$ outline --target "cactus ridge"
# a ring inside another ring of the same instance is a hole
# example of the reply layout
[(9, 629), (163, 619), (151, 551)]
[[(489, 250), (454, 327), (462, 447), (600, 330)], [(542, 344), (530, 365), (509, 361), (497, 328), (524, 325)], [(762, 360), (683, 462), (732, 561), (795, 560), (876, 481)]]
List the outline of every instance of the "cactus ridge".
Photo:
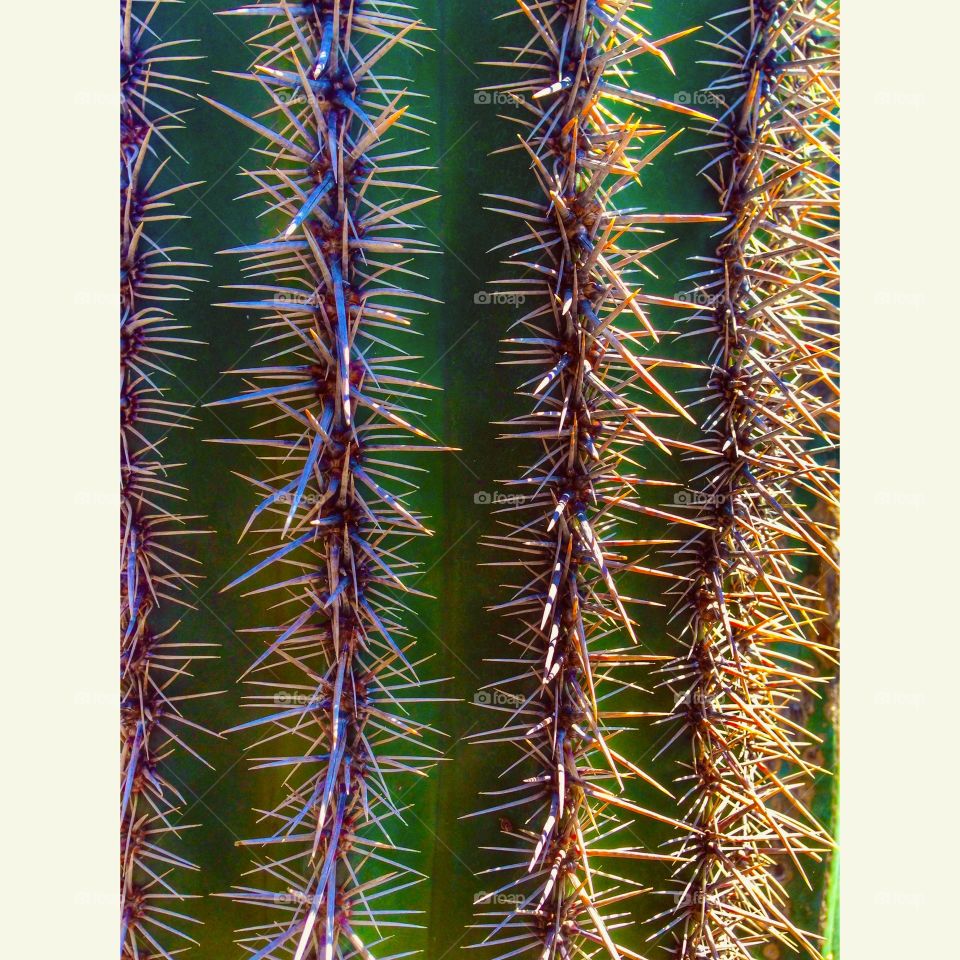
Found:
[(255, 528), (258, 561), (225, 590), (257, 578), (253, 593), (275, 597), (284, 622), (252, 631), (266, 637), (266, 647), (245, 673), (257, 693), (246, 698), (257, 717), (226, 732), (254, 729), (261, 733), (254, 769), (283, 770), (281, 796), (261, 814), (262, 834), (243, 843), (255, 853), (250, 882), (227, 896), (266, 909), (265, 920), (240, 932), (238, 943), (253, 960), (384, 956), (392, 929), (415, 926), (413, 912), (396, 905), (395, 895), (423, 879), (401, 842), (409, 808), (400, 802), (396, 782), (424, 776), (440, 751), (432, 742), (438, 732), (416, 717), (416, 706), (428, 702), (431, 681), (420, 681), (405, 597), (424, 596), (415, 586), (419, 566), (405, 548), (431, 531), (406, 498), (418, 485), (409, 455), (443, 449), (415, 422), (428, 385), (415, 379), (415, 358), (394, 341), (415, 327), (430, 298), (407, 287), (411, 262), (436, 251), (411, 214), (436, 197), (421, 182), (430, 168), (421, 162), (422, 149), (405, 149), (393, 139), (425, 135), (425, 120), (411, 112), (404, 79), (380, 74), (394, 50), (423, 51), (424, 24), (401, 15), (398, 3), (334, 0), (307, 4), (257, 4), (232, 9), (229, 16), (266, 18), (268, 25), (251, 40), (259, 54), (245, 78), (271, 101), (254, 119), (216, 101), (208, 101), (259, 135), (265, 167), (248, 172), (252, 195), (262, 199), (280, 232), (235, 249), (250, 282), (236, 285), (243, 298), (219, 306), (262, 314), (258, 347), (266, 356), (263, 365), (231, 371), (244, 379), (244, 391), (211, 405), (243, 405), (261, 416), (252, 437), (238, 440), (254, 450), (264, 469), (249, 480), (260, 499), (243, 533)]
[(623, 191), (640, 183), (642, 170), (676, 139), (647, 114), (668, 111), (707, 121), (709, 115), (628, 86), (625, 77), (635, 59), (647, 55), (671, 66), (663, 46), (674, 37), (654, 41), (634, 17), (642, 4), (588, 1), (520, 3), (517, 12), (530, 38), (492, 66), (521, 73), (520, 79), (486, 88), (520, 107), (519, 149), (528, 157), (539, 192), (537, 201), (489, 194), (493, 208), (522, 223), (522, 231), (504, 245), (517, 279), (504, 281), (508, 301), (525, 305), (505, 342), (508, 362), (534, 369), (517, 391), (531, 402), (531, 410), (509, 422), (507, 436), (536, 445), (537, 454), (520, 478), (508, 482), (501, 533), (488, 539), (500, 566), (516, 575), (510, 598), (496, 607), (514, 626), (506, 636), (511, 674), (486, 700), (503, 722), (475, 738), (484, 744), (511, 742), (521, 755), (504, 770), (505, 787), (489, 792), (494, 802), (474, 815), (499, 813), (504, 843), (500, 885), (479, 901), (481, 942), (503, 959), (523, 952), (544, 960), (602, 953), (616, 959), (639, 956), (622, 944), (618, 929), (630, 924), (637, 899), (650, 891), (617, 874), (617, 860), (674, 861), (674, 855), (623, 843), (623, 828), (650, 821), (691, 830), (677, 818), (640, 805), (630, 795), (641, 781), (669, 798), (670, 792), (633, 761), (621, 742), (630, 722), (650, 715), (647, 711), (619, 708), (618, 693), (642, 694), (636, 672), (648, 673), (665, 658), (639, 652), (634, 610), (645, 602), (624, 593), (629, 577), (676, 577), (645, 559), (663, 540), (640, 539), (629, 529), (639, 519), (695, 525), (681, 514), (657, 507), (671, 481), (645, 476), (631, 457), (640, 450), (662, 462), (687, 448), (663, 427), (690, 414), (663, 382), (661, 371), (699, 367), (662, 354), (667, 333), (655, 327), (652, 308), (695, 309), (691, 303), (646, 293), (641, 282), (652, 255), (667, 245), (650, 240), (662, 225), (721, 222), (720, 215), (662, 214), (624, 205)]
[(703, 309), (691, 319), (691, 333), (707, 346), (710, 374), (690, 407), (702, 413), (700, 448), (689, 457), (697, 472), (685, 512), (702, 526), (672, 552), (668, 568), (683, 577), (672, 589), (681, 653), (663, 669), (676, 698), (671, 737), (691, 750), (676, 783), (684, 792), (682, 820), (694, 830), (679, 832), (668, 847), (679, 859), (670, 882), (672, 905), (653, 920), (664, 922), (654, 937), (682, 960), (750, 958), (758, 948), (789, 947), (819, 957), (816, 934), (798, 929), (790, 920), (788, 894), (778, 877), (778, 864), (785, 863), (806, 882), (808, 869), (831, 850), (831, 837), (800, 799), (822, 771), (811, 757), (814, 737), (791, 717), (791, 710), (819, 692), (833, 671), (835, 650), (819, 633), (830, 604), (818, 588), (823, 579), (802, 577), (810, 563), (835, 572), (838, 492), (838, 15), (833, 2), (751, 2), (745, 9), (710, 20), (710, 60), (728, 68), (709, 90), (721, 116), (706, 129), (707, 175), (728, 218), (717, 248), (695, 276)]

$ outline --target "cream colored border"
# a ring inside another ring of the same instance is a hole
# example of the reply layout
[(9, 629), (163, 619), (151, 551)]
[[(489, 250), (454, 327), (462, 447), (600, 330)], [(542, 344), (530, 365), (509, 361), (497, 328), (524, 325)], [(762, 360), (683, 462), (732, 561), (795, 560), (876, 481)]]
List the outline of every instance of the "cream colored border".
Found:
[[(958, 722), (960, 551), (957, 522), (960, 371), (960, 238), (957, 231), (957, 121), (960, 17), (953, 3), (846, 0), (844, 12), (844, 321), (845, 327), (843, 673), (843, 958), (946, 958), (957, 950), (958, 832)], [(5, 435), (3, 526), (5, 606), (2, 622), (4, 741), (2, 804), (3, 957), (97, 959), (116, 956), (117, 753), (116, 660), (116, 106), (116, 11), (114, 3), (61, 3), (8, 5), (4, 10), (3, 372)]]
[(2, 11), (2, 202), (0, 217), (4, 272), (0, 307), (4, 440), (2, 509), (3, 607), (0, 618), (3, 754), (0, 793), (0, 852), (2, 877), (0, 955), (11, 958), (112, 958), (118, 956), (118, 827), (117, 540), (119, 501), (117, 485), (118, 293), (117, 267), (118, 179), (117, 3), (97, 2), (10, 3)]
[(956, 735), (960, 640), (955, 605), (960, 597), (957, 521), (960, 365), (960, 312), (955, 301), (960, 269), (958, 225), (956, 112), (960, 19), (956, 3), (848, 0), (844, 9), (843, 50), (844, 357), (846, 393), (843, 415), (842, 761), (842, 957), (846, 960), (883, 957), (914, 958), (956, 955), (960, 852), (955, 821), (960, 802)]

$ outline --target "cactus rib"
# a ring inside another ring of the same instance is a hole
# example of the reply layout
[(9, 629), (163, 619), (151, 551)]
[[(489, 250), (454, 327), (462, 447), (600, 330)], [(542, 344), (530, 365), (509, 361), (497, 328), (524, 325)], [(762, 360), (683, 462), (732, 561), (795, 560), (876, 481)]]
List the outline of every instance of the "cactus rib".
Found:
[(408, 215), (435, 196), (418, 182), (429, 168), (418, 161), (422, 151), (391, 143), (400, 130), (408, 137), (422, 135), (424, 121), (410, 111), (402, 80), (378, 74), (385, 57), (402, 48), (421, 52), (423, 23), (403, 17), (400, 4), (370, 0), (328, 0), (307, 4), (255, 4), (228, 11), (231, 16), (272, 18), (253, 41), (261, 48), (247, 79), (272, 99), (256, 120), (224, 104), (209, 102), (258, 134), (269, 166), (249, 173), (253, 195), (264, 199), (280, 230), (276, 235), (232, 250), (243, 257), (251, 282), (237, 286), (247, 298), (220, 305), (264, 314), (261, 343), (271, 354), (262, 366), (235, 371), (248, 389), (215, 404), (240, 404), (263, 414), (258, 435), (246, 441), (268, 468), (265, 477), (250, 479), (261, 498), (249, 521), (270, 544), (267, 555), (229, 585), (229, 589), (269, 571), (271, 580), (253, 591), (278, 596), (289, 617), (280, 627), (256, 629), (269, 643), (248, 670), (257, 717), (233, 729), (262, 731), (258, 745), (284, 744), (285, 755), (258, 757), (258, 767), (287, 770), (281, 797), (264, 815), (265, 835), (244, 842), (260, 854), (252, 870), (258, 881), (229, 895), (238, 901), (268, 908), (269, 919), (243, 931), (239, 943), (254, 958), (373, 957), (393, 929), (413, 924), (388, 898), (422, 879), (393, 837), (404, 829), (404, 809), (392, 796), (395, 777), (423, 776), (435, 759), (434, 731), (410, 709), (427, 700), (404, 615), (419, 566), (403, 552), (408, 541), (431, 533), (399, 487), (416, 488), (402, 473), (415, 469), (406, 454), (442, 449), (417, 425), (411, 409), (430, 386), (416, 380), (407, 351), (391, 341), (412, 326), (429, 298), (403, 285), (409, 261), (434, 251)]
[(724, 109), (709, 131), (707, 174), (730, 221), (699, 282), (709, 308), (693, 319), (708, 345), (711, 374), (696, 405), (705, 409), (700, 450), (692, 457), (699, 471), (687, 516), (703, 525), (673, 553), (670, 569), (682, 575), (674, 614), (683, 625), (683, 652), (665, 668), (677, 698), (672, 727), (692, 753), (679, 780), (686, 792), (683, 819), (694, 830), (677, 833), (669, 848), (681, 860), (673, 875), (675, 904), (654, 919), (664, 923), (652, 939), (670, 937), (668, 950), (679, 960), (751, 958), (757, 948), (786, 945), (818, 958), (817, 934), (798, 929), (791, 920), (786, 892), (776, 875), (776, 863), (786, 860), (800, 877), (831, 848), (832, 840), (796, 795), (821, 772), (804, 751), (812, 735), (790, 719), (791, 707), (821, 688), (835, 651), (816, 632), (827, 606), (816, 584), (801, 577), (810, 562), (835, 568), (835, 528), (829, 518), (836, 505), (839, 401), (837, 340), (838, 228), (836, 4), (819, 0), (784, 3), (754, 0), (745, 8), (711, 20), (710, 56), (733, 67), (710, 88)]
[[(656, 542), (629, 536), (630, 517), (685, 522), (683, 517), (646, 504), (669, 484), (637, 472), (630, 453), (643, 449), (665, 458), (684, 446), (662, 434), (661, 422), (690, 415), (663, 383), (660, 371), (689, 364), (663, 356), (658, 347), (665, 336), (650, 319), (653, 307), (691, 309), (690, 304), (645, 293), (638, 276), (663, 244), (643, 242), (660, 225), (721, 221), (720, 216), (658, 214), (622, 205), (621, 195), (671, 142), (662, 125), (641, 119), (652, 108), (707, 119), (701, 112), (633, 89), (624, 82), (624, 71), (641, 54), (669, 63), (664, 50), (633, 17), (640, 3), (588, 1), (525, 3), (516, 12), (531, 36), (512, 58), (492, 65), (522, 71), (522, 79), (493, 87), (514, 98), (524, 114), (518, 148), (528, 157), (541, 195), (539, 202), (491, 194), (495, 208), (523, 223), (523, 231), (506, 245), (509, 265), (523, 274), (505, 289), (532, 306), (516, 320), (517, 336), (506, 339), (510, 362), (535, 368), (518, 392), (532, 402), (532, 410), (509, 422), (509, 437), (537, 443), (538, 456), (519, 479), (508, 482), (507, 533), (489, 538), (502, 566), (520, 574), (510, 599), (497, 607), (517, 625), (509, 637), (512, 676), (490, 706), (504, 715), (502, 724), (477, 736), (481, 742), (511, 742), (522, 754), (504, 773), (516, 778), (518, 765), (528, 774), (515, 785), (492, 791), (496, 803), (480, 813), (498, 811), (510, 861), (503, 884), (480, 902), (483, 943), (505, 958), (524, 951), (543, 960), (602, 952), (615, 959), (639, 956), (624, 946), (618, 933), (646, 889), (611, 872), (616, 860), (671, 860), (670, 856), (612, 841), (629, 819), (654, 820), (682, 829), (684, 823), (630, 800), (625, 786), (642, 780), (669, 795), (617, 742), (626, 721), (648, 715), (643, 710), (617, 709), (610, 697), (640, 689), (625, 670), (652, 667), (663, 659), (635, 652), (637, 632), (630, 608), (642, 603), (623, 592), (628, 575), (670, 576), (640, 561)], [(491, 909), (504, 894), (513, 900), (508, 909)]]

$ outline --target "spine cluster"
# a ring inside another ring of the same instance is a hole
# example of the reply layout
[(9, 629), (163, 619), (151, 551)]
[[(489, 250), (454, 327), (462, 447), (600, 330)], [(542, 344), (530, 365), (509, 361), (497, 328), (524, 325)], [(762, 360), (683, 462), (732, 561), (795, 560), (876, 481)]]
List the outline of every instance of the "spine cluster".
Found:
[[(174, 378), (167, 365), (188, 342), (170, 307), (187, 293), (191, 270), (199, 265), (181, 260), (182, 248), (164, 245), (162, 224), (181, 218), (171, 211), (173, 196), (194, 184), (161, 187), (173, 148), (166, 134), (182, 125), (182, 114), (160, 105), (166, 94), (186, 95), (181, 86), (191, 81), (170, 72), (173, 64), (194, 58), (179, 53), (185, 41), (158, 40), (150, 22), (159, 5), (124, 0), (120, 7), (121, 106), (120, 121), (120, 382), (121, 509), (120, 528), (121, 830), (121, 958), (168, 957), (192, 940), (182, 927), (193, 919), (171, 907), (184, 899), (172, 885), (179, 870), (197, 868), (168, 848), (169, 836), (184, 828), (177, 822), (183, 797), (167, 774), (165, 762), (177, 746), (195, 755), (180, 735), (197, 725), (182, 716), (173, 687), (203, 644), (175, 641), (176, 621), (169, 613), (190, 605), (183, 592), (196, 584), (191, 558), (178, 549), (177, 539), (191, 532), (187, 518), (174, 510), (183, 497), (183, 488), (169, 478), (174, 465), (165, 461), (162, 442), (171, 429), (187, 425), (189, 404), (168, 399), (169, 384)], [(144, 17), (138, 16), (139, 7), (150, 9)]]
[(685, 800), (684, 820), (692, 829), (676, 836), (675, 904), (665, 914), (671, 955), (684, 960), (751, 958), (757, 949), (786, 945), (819, 956), (816, 936), (791, 924), (787, 892), (777, 880), (776, 864), (785, 860), (805, 881), (807, 868), (830, 848), (831, 841), (801, 800), (819, 769), (808, 760), (811, 735), (790, 716), (822, 683), (816, 668), (833, 659), (817, 628), (828, 611), (816, 578), (802, 576), (807, 566), (835, 568), (838, 431), (838, 16), (835, 2), (754, 0), (745, 9), (710, 22), (712, 60), (729, 68), (712, 89), (725, 108), (709, 131), (711, 160), (706, 170), (729, 220), (701, 282), (710, 308), (699, 317), (712, 368), (699, 405), (705, 409), (691, 516), (702, 526), (677, 552), (671, 569), (683, 575), (675, 613), (684, 627), (684, 651), (667, 669), (676, 693), (675, 737), (689, 746), (689, 762), (680, 778)]
[(650, 810), (629, 799), (628, 785), (642, 780), (671, 796), (629, 757), (617, 738), (643, 710), (617, 709), (609, 698), (634, 690), (637, 668), (659, 658), (631, 651), (638, 639), (631, 609), (639, 603), (623, 591), (632, 576), (666, 575), (640, 562), (654, 542), (631, 536), (630, 527), (643, 516), (687, 524), (687, 519), (658, 508), (665, 482), (641, 477), (632, 459), (643, 449), (664, 458), (683, 445), (664, 436), (660, 425), (687, 412), (662, 382), (661, 370), (689, 365), (658, 355), (661, 334), (651, 320), (650, 307), (690, 307), (645, 293), (639, 281), (651, 254), (664, 245), (648, 241), (660, 225), (722, 220), (717, 216), (655, 214), (623, 204), (622, 193), (639, 184), (641, 172), (672, 140), (661, 125), (641, 119), (651, 109), (669, 109), (706, 120), (703, 114), (642, 92), (626, 80), (633, 61), (643, 55), (670, 64), (662, 48), (633, 17), (642, 4), (581, 0), (527, 4), (519, 0), (519, 12), (530, 33), (512, 59), (493, 66), (516, 69), (522, 79), (492, 87), (512, 96), (521, 112), (520, 148), (528, 158), (540, 192), (537, 200), (490, 195), (500, 211), (524, 224), (507, 248), (519, 278), (506, 283), (531, 308), (515, 321), (518, 335), (506, 340), (511, 363), (534, 368), (518, 392), (532, 402), (529, 412), (511, 421), (509, 436), (536, 446), (536, 454), (522, 476), (508, 484), (514, 506), (507, 508), (504, 533), (490, 539), (502, 567), (516, 572), (512, 596), (498, 608), (513, 624), (504, 658), (512, 670), (494, 704), (504, 722), (479, 738), (490, 743), (509, 742), (519, 750), (486, 812), (500, 814), (507, 862), (494, 873), (502, 883), (487, 895), (479, 926), (485, 931), (483, 942), (504, 958), (524, 952), (544, 960), (602, 953), (616, 959), (637, 956), (621, 944), (618, 928), (628, 924), (644, 889), (617, 874), (615, 860), (671, 857), (611, 841), (633, 818), (651, 818), (681, 830), (694, 830), (675, 817)]
[(413, 715), (424, 697), (404, 619), (418, 566), (403, 550), (411, 540), (429, 534), (420, 516), (403, 501), (414, 484), (408, 454), (438, 449), (428, 435), (409, 421), (427, 386), (416, 381), (411, 358), (393, 339), (415, 324), (425, 297), (404, 286), (411, 259), (433, 252), (407, 216), (435, 197), (418, 182), (429, 168), (416, 162), (422, 148), (406, 146), (422, 134), (422, 121), (409, 111), (400, 79), (378, 74), (394, 49), (420, 50), (421, 23), (402, 17), (400, 4), (362, 0), (319, 0), (305, 4), (258, 4), (231, 10), (236, 17), (264, 16), (268, 25), (254, 38), (260, 52), (246, 78), (271, 98), (269, 107), (254, 120), (225, 105), (213, 104), (260, 135), (266, 168), (251, 172), (252, 194), (265, 199), (276, 234), (233, 251), (241, 255), (251, 282), (239, 287), (255, 297), (221, 305), (261, 313), (264, 365), (233, 372), (245, 378), (246, 391), (217, 403), (243, 405), (263, 416), (254, 436), (240, 441), (256, 452), (265, 469), (251, 481), (260, 498), (249, 523), (268, 544), (264, 557), (227, 588), (256, 578), (256, 591), (275, 598), (287, 617), (281, 625), (256, 629), (269, 640), (247, 674), (260, 693), (249, 699), (258, 716), (234, 729), (258, 728), (271, 751), (256, 766), (283, 772), (282, 793), (263, 817), (263, 835), (244, 843), (257, 851), (251, 882), (231, 896), (266, 909), (265, 921), (244, 931), (239, 943), (255, 958), (372, 957), (394, 928), (412, 925), (392, 897), (424, 876), (405, 864), (394, 836), (404, 828), (403, 808), (391, 796), (396, 775), (423, 775), (437, 750), (424, 741), (433, 731)]

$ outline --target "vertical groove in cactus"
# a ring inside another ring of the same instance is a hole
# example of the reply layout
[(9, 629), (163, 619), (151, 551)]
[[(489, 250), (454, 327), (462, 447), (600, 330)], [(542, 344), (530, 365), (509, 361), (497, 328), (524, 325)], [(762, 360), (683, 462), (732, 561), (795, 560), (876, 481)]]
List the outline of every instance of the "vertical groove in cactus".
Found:
[(834, 2), (756, 0), (708, 23), (711, 61), (728, 70), (711, 88), (722, 114), (709, 131), (707, 174), (729, 219), (699, 281), (707, 309), (694, 319), (695, 334), (706, 343), (711, 373), (693, 406), (704, 411), (689, 514), (702, 528), (673, 553), (670, 569), (682, 575), (673, 616), (683, 625), (678, 656), (666, 669), (676, 699), (672, 736), (690, 751), (677, 781), (687, 830), (677, 833), (671, 849), (679, 859), (669, 885), (676, 902), (662, 915), (656, 943), (678, 958), (748, 958), (781, 944), (819, 957), (817, 931), (799, 929), (791, 920), (787, 891), (777, 878), (777, 864), (787, 862), (801, 879), (830, 852), (832, 840), (803, 800), (820, 770), (808, 756), (812, 733), (791, 716), (804, 697), (820, 697), (834, 658), (835, 648), (817, 632), (829, 606), (815, 579), (802, 577), (811, 563), (835, 570), (838, 430), (838, 171), (837, 8)]
[(175, 688), (204, 644), (181, 640), (169, 613), (190, 606), (189, 595), (198, 580), (192, 559), (178, 548), (177, 538), (201, 531), (189, 529), (194, 518), (176, 513), (185, 489), (170, 478), (175, 465), (165, 460), (163, 443), (170, 430), (188, 425), (190, 405), (167, 397), (174, 376), (168, 362), (188, 358), (179, 351), (189, 343), (172, 310), (188, 291), (198, 264), (183, 260), (184, 248), (164, 244), (162, 222), (183, 218), (172, 211), (175, 195), (195, 184), (164, 185), (173, 148), (167, 133), (182, 128), (184, 111), (165, 105), (168, 99), (188, 96), (185, 85), (194, 81), (176, 74), (177, 64), (194, 58), (182, 52), (186, 40), (161, 40), (150, 23), (159, 5), (126, 0), (120, 4), (121, 109), (120, 114), (120, 434), (121, 460), (120, 669), (121, 687), (121, 917), (121, 958), (169, 957), (194, 940), (186, 931), (193, 920), (179, 905), (184, 899), (174, 886), (177, 872), (197, 868), (171, 848), (171, 839), (182, 829), (177, 814), (184, 797), (168, 776), (166, 762), (176, 747), (198, 756), (181, 736), (199, 726), (182, 715), (179, 702), (189, 697)]
[[(506, 340), (507, 362), (533, 370), (517, 391), (531, 402), (530, 411), (509, 422), (509, 437), (535, 443), (537, 453), (520, 478), (508, 482), (502, 534), (489, 538), (499, 566), (512, 575), (509, 598), (496, 608), (511, 621), (502, 659), (511, 672), (489, 706), (502, 715), (502, 724), (476, 737), (487, 744), (510, 742), (518, 751), (481, 814), (499, 814), (504, 864), (493, 874), (497, 881), (478, 905), (480, 942), (504, 958), (522, 953), (548, 960), (600, 953), (615, 958), (638, 956), (621, 943), (619, 928), (630, 924), (648, 890), (621, 875), (624, 860), (671, 861), (673, 855), (623, 843), (622, 828), (654, 821), (694, 833), (695, 827), (636, 802), (631, 795), (640, 781), (671, 797), (621, 742), (631, 720), (648, 715), (638, 680), (664, 659), (641, 651), (635, 610), (644, 603), (626, 593), (631, 576), (669, 577), (643, 559), (663, 540), (641, 539), (630, 529), (637, 517), (685, 523), (687, 518), (657, 508), (667, 481), (644, 476), (633, 458), (641, 449), (665, 458), (686, 445), (665, 435), (664, 423), (689, 414), (663, 383), (662, 370), (692, 366), (669, 356), (650, 312), (653, 307), (692, 309), (691, 303), (647, 294), (640, 282), (652, 255), (668, 244), (649, 240), (664, 225), (723, 221), (719, 215), (663, 214), (624, 205), (624, 192), (641, 184), (641, 174), (679, 135), (666, 136), (663, 125), (643, 119), (651, 107), (709, 121), (695, 109), (650, 95), (627, 80), (641, 56), (673, 69), (663, 47), (677, 35), (655, 41), (636, 19), (642, 3), (546, 2), (528, 5), (519, 0), (515, 44), (494, 68), (517, 71), (521, 78), (490, 86), (521, 106), (520, 144), (539, 189), (538, 200), (487, 194), (495, 208), (523, 226), (503, 247), (517, 278), (503, 281), (508, 300), (528, 304)], [(619, 709), (610, 699), (629, 690), (638, 709)]]
[(250, 282), (236, 286), (246, 298), (220, 305), (264, 316), (259, 329), (264, 365), (231, 371), (244, 379), (245, 391), (215, 404), (241, 404), (260, 416), (255, 436), (238, 440), (255, 450), (265, 470), (250, 480), (260, 497), (244, 532), (255, 530), (258, 561), (227, 587), (258, 583), (253, 592), (275, 598), (284, 622), (253, 631), (268, 640), (245, 675), (257, 693), (248, 698), (258, 717), (227, 731), (259, 730), (256, 767), (284, 771), (283, 791), (261, 815), (261, 835), (243, 843), (256, 852), (250, 880), (228, 896), (263, 909), (260, 922), (241, 931), (238, 944), (254, 958), (373, 957), (395, 929), (415, 923), (394, 896), (425, 877), (406, 862), (404, 807), (395, 800), (394, 780), (424, 775), (437, 753), (433, 730), (415, 716), (432, 683), (418, 680), (414, 638), (404, 623), (418, 568), (412, 544), (430, 532), (406, 498), (417, 486), (411, 455), (441, 449), (413, 422), (428, 385), (417, 381), (407, 349), (394, 342), (415, 325), (426, 297), (404, 286), (411, 262), (435, 251), (407, 216), (433, 199), (418, 149), (402, 149), (393, 138), (422, 135), (425, 121), (411, 113), (403, 79), (382, 74), (394, 51), (427, 49), (417, 38), (427, 28), (390, 2), (336, 0), (305, 5), (261, 3), (230, 10), (232, 17), (262, 17), (263, 29), (250, 41), (260, 49), (250, 72), (242, 75), (271, 98), (256, 120), (225, 105), (208, 101), (258, 134), (267, 166), (250, 172), (251, 196), (262, 197), (278, 233), (237, 248)]

